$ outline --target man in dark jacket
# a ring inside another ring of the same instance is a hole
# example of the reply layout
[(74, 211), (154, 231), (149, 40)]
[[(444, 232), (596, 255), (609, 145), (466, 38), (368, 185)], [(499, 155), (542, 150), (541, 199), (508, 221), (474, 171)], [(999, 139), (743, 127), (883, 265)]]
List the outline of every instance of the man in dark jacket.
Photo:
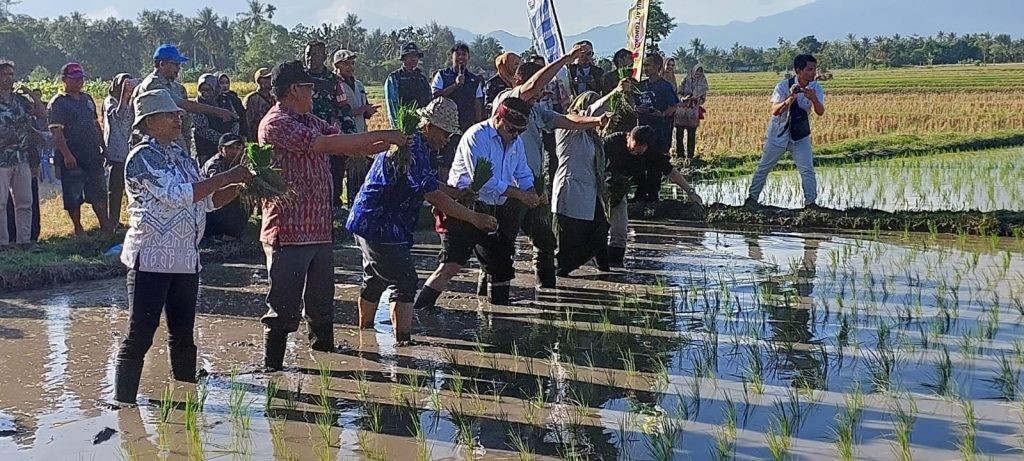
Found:
[[(572, 84), (571, 89), (575, 97), (587, 91), (593, 91), (599, 93), (603, 93), (603, 83), (604, 71), (601, 67), (594, 65), (593, 58), (594, 55), (592, 51), (578, 59), (574, 63), (567, 66)], [(592, 48), (592, 43), (586, 40), (575, 43), (575, 45), (586, 45)], [(613, 84), (617, 85), (618, 81)]]
[(401, 52), (402, 67), (390, 73), (386, 79), (384, 91), (386, 106), (391, 124), (394, 129), (399, 107), (403, 104), (410, 104), (415, 103), (416, 108), (424, 108), (428, 104), (432, 97), (430, 86), (426, 76), (419, 67), (423, 54), (415, 43), (409, 42), (404, 45)]

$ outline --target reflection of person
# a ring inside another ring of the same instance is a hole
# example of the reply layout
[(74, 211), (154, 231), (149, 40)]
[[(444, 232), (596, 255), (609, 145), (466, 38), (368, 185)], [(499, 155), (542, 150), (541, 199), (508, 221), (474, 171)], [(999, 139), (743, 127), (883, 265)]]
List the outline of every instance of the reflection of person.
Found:
[(284, 181), (290, 185), (293, 194), (286, 199), (264, 201), (262, 212), (261, 240), (266, 254), (270, 283), (267, 299), (268, 311), (261, 320), (265, 328), (265, 351), (264, 362), (267, 369), (278, 370), (282, 368), (288, 334), (297, 331), (303, 312), (308, 324), (311, 350), (335, 352), (333, 324), (334, 268), (332, 245), (331, 180), (328, 155), (368, 155), (382, 151), (390, 144), (406, 144), (406, 136), (397, 131), (376, 131), (357, 134), (341, 135), (336, 127), (312, 114), (314, 104), (315, 80), (298, 60), (277, 65), (272, 74), (272, 85), (278, 102), (262, 120), (259, 129), (260, 144), (274, 146), (273, 166), (281, 170)]
[(814, 169), (809, 114), (811, 110), (819, 116), (825, 115), (825, 93), (820, 84), (815, 80), (817, 72), (817, 61), (812, 55), (797, 55), (794, 61), (795, 77), (785, 79), (778, 83), (771, 98), (771, 117), (761, 158), (752, 178), (750, 187), (744, 205), (749, 208), (756, 208), (768, 175), (785, 152), (791, 152), (801, 178), (805, 207), (816, 207), (817, 183)]
[(471, 223), (478, 229), (489, 232), (495, 230), (497, 223), (494, 217), (486, 214), (473, 212), (451, 198), (441, 189), (436, 172), (431, 165), (431, 151), (441, 150), (451, 134), (459, 134), (457, 108), (453, 101), (439, 97), (419, 111), (422, 120), (420, 130), (414, 136), (408, 173), (400, 173), (387, 152), (381, 153), (376, 156), (362, 187), (356, 196), (346, 226), (355, 236), (355, 240), (362, 253), (364, 271), (362, 288), (358, 302), (360, 328), (373, 328), (375, 315), (381, 295), (390, 287), (391, 318), (397, 341), (408, 342), (411, 336), (412, 304), (416, 297), (417, 275), (410, 252), (415, 240), (413, 234), (424, 198), (448, 217)]
[(202, 179), (197, 161), (173, 141), (180, 136), (181, 111), (167, 90), (153, 90), (139, 95), (135, 100), (135, 126), (145, 137), (129, 154), (125, 167), (126, 189), (129, 199), (129, 230), (125, 238), (121, 260), (129, 269), (127, 278), (129, 319), (128, 329), (118, 354), (115, 378), (115, 400), (124, 403), (135, 403), (146, 353), (151, 346), (162, 312), (166, 313), (172, 374), (177, 381), (195, 382), (197, 352), (193, 337), (200, 268), (198, 246), (203, 235), (207, 212), (222, 206), (237, 197), (243, 183), (251, 177), (247, 168), (239, 166), (208, 179)]
[(509, 305), (510, 283), (516, 274), (513, 265), (515, 245), (522, 217), (519, 204), (532, 208), (540, 205), (540, 199), (533, 189), (534, 177), (527, 162), (521, 135), (527, 128), (531, 106), (520, 98), (506, 98), (498, 107), (495, 116), (474, 126), (462, 136), (449, 176), (448, 185), (463, 190), (470, 187), (479, 161), (486, 158), (493, 166), (493, 177), (479, 189), (478, 207), (498, 220), (497, 233), (489, 234), (468, 223), (441, 215), (437, 225), (443, 247), (439, 256), (440, 265), (428, 279), (418, 294), (414, 304), (415, 309), (432, 308), (451, 279), (468, 263), (470, 257), (475, 254), (490, 282), (488, 286), (491, 304)]

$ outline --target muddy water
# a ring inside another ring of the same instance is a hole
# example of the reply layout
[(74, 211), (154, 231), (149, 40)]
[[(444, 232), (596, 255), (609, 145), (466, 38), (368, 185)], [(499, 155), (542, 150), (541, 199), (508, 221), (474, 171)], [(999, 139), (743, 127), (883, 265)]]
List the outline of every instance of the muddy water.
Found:
[[(112, 412), (101, 403), (112, 396), (113, 359), (126, 322), (124, 280), (110, 280), (11, 295), (0, 301), (0, 452), (11, 459), (518, 459), (520, 449), (542, 459), (712, 459), (717, 436), (735, 459), (770, 459), (765, 434), (785, 419), (792, 428), (790, 453), (798, 459), (833, 459), (836, 414), (855, 400), (852, 389), (862, 389), (863, 410), (854, 427), (858, 459), (892, 460), (900, 450), (895, 434), (897, 405), (912, 418), (909, 452), (917, 459), (955, 459), (966, 442), (962, 401), (972, 403), (977, 420), (973, 451), (998, 459), (1018, 459), (1024, 442), (1017, 388), (1024, 351), (1020, 309), (1024, 311), (1024, 244), (1015, 240), (881, 236), (876, 240), (821, 234), (744, 234), (645, 222), (634, 227), (627, 271), (605, 274), (584, 267), (557, 290), (532, 289), (525, 241), (518, 256), (514, 308), (497, 308), (472, 297), (474, 272), (463, 272), (441, 304), (445, 309), (418, 315), (415, 347), (395, 347), (382, 309), (375, 331), (358, 331), (352, 327), (359, 279), (357, 251), (347, 246), (336, 250), (337, 336), (352, 347), (342, 354), (310, 353), (299, 334), (291, 339), (285, 373), (253, 373), (262, 351), (259, 318), (267, 282), (260, 261), (208, 266), (203, 273), (197, 332), (201, 366), (213, 374), (198, 387), (170, 383), (165, 334), (161, 328), (146, 363), (139, 408)], [(433, 268), (437, 245), (428, 234), (415, 250), (421, 278)], [(187, 408), (194, 399), (204, 402), (192, 426)], [(889, 351), (893, 358), (889, 377), (878, 374)], [(735, 437), (722, 437), (729, 420), (735, 420)], [(939, 371), (948, 352), (949, 373)]]
[[(873, 208), (888, 211), (977, 210), (984, 211), (1007, 210), (1024, 210), (1024, 164), (1024, 147), (965, 153), (946, 154), (937, 156), (887, 160), (835, 167), (817, 168), (819, 205), (840, 210), (855, 207)], [(796, 209), (803, 206), (803, 197), (799, 174), (794, 171), (778, 171), (770, 174), (761, 198), (763, 204)], [(696, 189), (708, 204), (718, 202), (732, 205), (740, 205), (745, 200), (750, 183), (750, 176), (699, 184)], [(666, 190), (663, 195), (670, 196), (674, 191)]]

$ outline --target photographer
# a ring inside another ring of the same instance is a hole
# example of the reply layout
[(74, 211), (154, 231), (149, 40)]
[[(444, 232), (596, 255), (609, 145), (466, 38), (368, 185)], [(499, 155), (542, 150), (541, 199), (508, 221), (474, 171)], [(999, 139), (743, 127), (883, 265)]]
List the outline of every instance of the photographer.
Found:
[(816, 178), (813, 166), (813, 161), (809, 113), (812, 109), (819, 117), (825, 114), (824, 91), (819, 83), (815, 81), (817, 73), (817, 60), (809, 54), (801, 54), (794, 59), (795, 76), (783, 80), (777, 85), (771, 98), (771, 117), (761, 159), (754, 173), (744, 206), (749, 209), (757, 208), (759, 197), (764, 187), (768, 175), (785, 152), (791, 152), (800, 175), (806, 208), (816, 208)]

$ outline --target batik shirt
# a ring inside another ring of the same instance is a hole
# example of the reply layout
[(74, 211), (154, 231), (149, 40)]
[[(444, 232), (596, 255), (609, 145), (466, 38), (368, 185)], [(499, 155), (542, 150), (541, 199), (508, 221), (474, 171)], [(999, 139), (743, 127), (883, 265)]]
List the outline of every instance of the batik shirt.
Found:
[(439, 186), (436, 170), (431, 167), (431, 152), (424, 138), (418, 132), (411, 147), (411, 162), (407, 174), (400, 177), (386, 152), (377, 155), (355, 200), (346, 226), (349, 231), (372, 242), (386, 244), (399, 244), (411, 246), (414, 242), (413, 235), (425, 194), (438, 190)]
[(0, 168), (9, 168), (26, 161), (31, 150), (32, 118), (30, 114), (28, 101), (22, 96), (12, 93), (7, 100), (0, 98)]
[(205, 229), (206, 213), (215, 209), (211, 195), (197, 202), (193, 199), (193, 184), (202, 181), (197, 161), (176, 144), (162, 145), (148, 135), (129, 153), (125, 168), (125, 191), (128, 197), (129, 229), (125, 237), (120, 261), (128, 267), (147, 272), (192, 274), (200, 272), (199, 245)]

